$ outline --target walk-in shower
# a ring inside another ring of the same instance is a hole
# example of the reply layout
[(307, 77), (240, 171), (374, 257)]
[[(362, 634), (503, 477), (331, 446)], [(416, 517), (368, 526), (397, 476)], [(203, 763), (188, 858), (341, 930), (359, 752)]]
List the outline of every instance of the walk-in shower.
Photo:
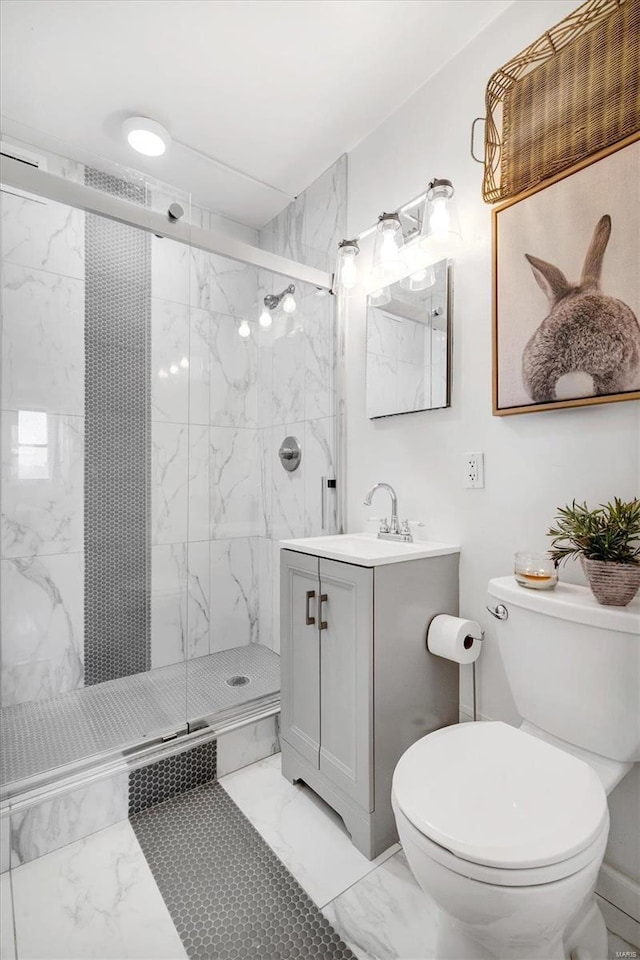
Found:
[[(6, 815), (97, 778), (178, 752), (182, 743), (199, 744), (249, 722), (277, 715), (279, 706), (278, 539), (336, 531), (335, 484), (324, 488), (336, 470), (336, 332), (327, 269), (336, 226), (321, 223), (334, 192), (335, 175), (305, 203), (299, 199), (262, 231), (224, 236), (210, 228), (216, 219), (185, 196), (110, 165), (62, 160), (31, 147), (4, 146), (1, 204), (2, 226), (2, 796)], [(294, 434), (304, 451), (301, 470), (283, 471), (277, 451), (286, 436)], [(325, 229), (324, 251), (309, 249)], [(260, 322), (267, 304), (271, 323)]]

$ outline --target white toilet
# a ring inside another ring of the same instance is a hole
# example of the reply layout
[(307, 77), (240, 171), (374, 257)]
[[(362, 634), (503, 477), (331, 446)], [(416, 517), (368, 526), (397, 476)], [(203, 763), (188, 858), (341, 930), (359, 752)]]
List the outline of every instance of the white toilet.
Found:
[(392, 802), (400, 838), (414, 876), (438, 909), (437, 960), (567, 960), (605, 960), (608, 951), (605, 926), (593, 894), (605, 849), (609, 826), (607, 795), (640, 757), (640, 713), (637, 702), (640, 679), (640, 604), (637, 599), (624, 609), (599, 606), (588, 589), (563, 583), (550, 593), (521, 589), (511, 576), (489, 582), (490, 610), (502, 617), (496, 624), (501, 654), (522, 724), (518, 729), (502, 722), (465, 723), (441, 729), (414, 743), (400, 758), (393, 776)]

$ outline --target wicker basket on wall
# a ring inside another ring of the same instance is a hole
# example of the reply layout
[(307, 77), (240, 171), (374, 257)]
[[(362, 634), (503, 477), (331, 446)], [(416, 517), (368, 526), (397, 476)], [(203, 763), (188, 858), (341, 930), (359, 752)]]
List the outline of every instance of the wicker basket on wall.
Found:
[(487, 85), (483, 193), (485, 201), (493, 203), (516, 195), (640, 129), (640, 0), (589, 0), (493, 74)]

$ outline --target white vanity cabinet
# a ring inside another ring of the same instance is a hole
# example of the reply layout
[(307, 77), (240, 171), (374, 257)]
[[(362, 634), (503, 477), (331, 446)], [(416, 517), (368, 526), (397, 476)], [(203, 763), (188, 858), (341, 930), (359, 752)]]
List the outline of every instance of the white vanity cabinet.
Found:
[(283, 776), (292, 781), (303, 780), (341, 815), (357, 847), (371, 860), (397, 839), (391, 803), (391, 779), (396, 762), (410, 743), (441, 726), (458, 722), (458, 665), (429, 655), (426, 646), (426, 630), (436, 613), (458, 613), (458, 553), (454, 552), (424, 558), (385, 563), (362, 560), (348, 563), (287, 547), (281, 551), (281, 739)]

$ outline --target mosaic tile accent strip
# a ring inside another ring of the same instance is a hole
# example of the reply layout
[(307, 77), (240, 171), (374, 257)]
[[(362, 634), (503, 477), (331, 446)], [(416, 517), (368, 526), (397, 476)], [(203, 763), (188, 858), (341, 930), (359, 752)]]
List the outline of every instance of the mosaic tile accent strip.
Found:
[[(157, 736), (174, 731), (187, 720), (194, 721), (278, 692), (280, 688), (280, 667), (278, 655), (264, 646), (256, 644), (207, 655), (185, 663), (173, 664), (137, 675), (78, 689), (47, 700), (25, 702), (2, 709), (0, 719), (0, 782), (6, 783), (22, 779), (85, 757), (134, 745), (151, 736)], [(236, 675), (247, 675), (251, 682), (241, 686), (230, 686), (226, 681)]]
[[(150, 611), (151, 343), (151, 237), (145, 231), (89, 214), (85, 218), (85, 543), (85, 615), (84, 658), (85, 686), (96, 684), (149, 670), (151, 662)], [(85, 185), (139, 204), (145, 204), (145, 188), (86, 167)]]
[(218, 782), (199, 787), (134, 816), (131, 823), (189, 957), (193, 960), (341, 960), (355, 960), (354, 955), (306, 893)]
[(149, 807), (215, 779), (217, 774), (217, 744), (215, 740), (134, 771), (129, 774), (129, 817)]

